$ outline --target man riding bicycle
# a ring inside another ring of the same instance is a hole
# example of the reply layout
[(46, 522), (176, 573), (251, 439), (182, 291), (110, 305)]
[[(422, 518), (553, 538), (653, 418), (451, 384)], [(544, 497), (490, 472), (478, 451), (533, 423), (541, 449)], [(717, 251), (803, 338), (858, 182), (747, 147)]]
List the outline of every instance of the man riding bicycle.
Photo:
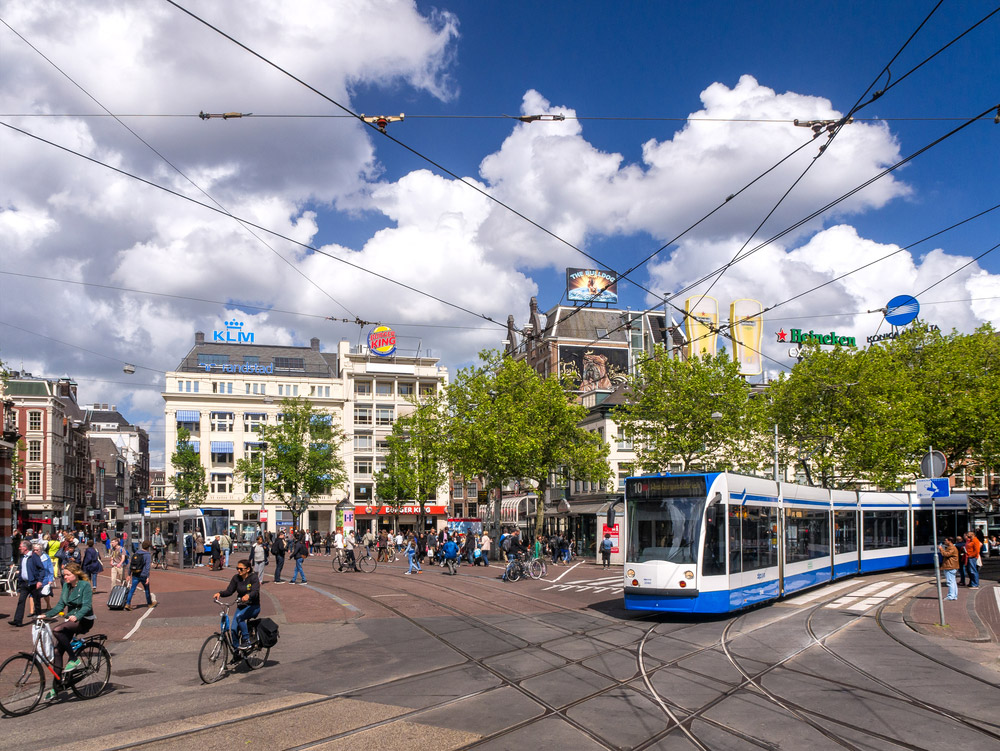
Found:
[(237, 609), (235, 615), (231, 621), (231, 638), (234, 650), (232, 662), (237, 662), (243, 658), (238, 656), (238, 649), (250, 646), (249, 630), (246, 622), (260, 614), (260, 583), (256, 574), (252, 571), (250, 561), (244, 559), (237, 562), (237, 572), (225, 590), (218, 592), (213, 596), (216, 600), (237, 593)]
[(154, 564), (165, 568), (165, 541), (160, 528), (157, 527), (152, 536), (151, 541), (153, 548), (153, 560)]

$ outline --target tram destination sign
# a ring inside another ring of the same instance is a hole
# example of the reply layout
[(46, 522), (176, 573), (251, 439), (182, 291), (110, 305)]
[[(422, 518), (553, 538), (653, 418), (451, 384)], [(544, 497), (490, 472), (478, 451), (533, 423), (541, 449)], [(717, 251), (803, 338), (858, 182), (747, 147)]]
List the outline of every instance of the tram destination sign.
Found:
[(651, 499), (685, 497), (705, 497), (707, 493), (706, 482), (704, 476), (694, 475), (688, 476), (647, 477), (632, 478), (627, 481), (626, 496), (630, 498), (640, 498)]

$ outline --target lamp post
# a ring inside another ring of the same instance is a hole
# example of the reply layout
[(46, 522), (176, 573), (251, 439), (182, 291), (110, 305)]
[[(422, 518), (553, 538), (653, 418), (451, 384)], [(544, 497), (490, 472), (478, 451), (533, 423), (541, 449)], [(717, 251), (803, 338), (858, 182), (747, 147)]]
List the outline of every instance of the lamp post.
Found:
[(268, 447), (268, 442), (261, 442), (261, 478), (260, 499), (259, 522), (262, 534), (267, 529), (267, 523), (265, 519), (266, 515), (265, 502), (265, 496), (266, 492), (265, 479), (265, 475), (266, 451)]

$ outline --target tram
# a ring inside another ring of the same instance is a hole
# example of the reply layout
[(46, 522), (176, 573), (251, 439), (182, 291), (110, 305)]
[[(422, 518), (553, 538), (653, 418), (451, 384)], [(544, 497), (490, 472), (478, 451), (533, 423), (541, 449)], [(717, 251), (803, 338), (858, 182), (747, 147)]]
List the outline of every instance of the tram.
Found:
[[(886, 493), (831, 490), (727, 473), (702, 474), (637, 476), (626, 479), (624, 601), (627, 610), (697, 613), (723, 613), (774, 600), (848, 576), (933, 563), (932, 503), (909, 492)], [(965, 531), (969, 527), (968, 500), (964, 493), (936, 500), (938, 539)]]
[(209, 554), (211, 542), (217, 537), (229, 531), (230, 527), (230, 510), (223, 508), (205, 508), (197, 507), (150, 514), (125, 514), (125, 527), (134, 550), (142, 539), (150, 539), (155, 528), (159, 527), (167, 544), (168, 551), (172, 553), (178, 552), (178, 546), (182, 544), (187, 564), (198, 551), (194, 550), (195, 541), (199, 533), (204, 541), (204, 549), (200, 552)]

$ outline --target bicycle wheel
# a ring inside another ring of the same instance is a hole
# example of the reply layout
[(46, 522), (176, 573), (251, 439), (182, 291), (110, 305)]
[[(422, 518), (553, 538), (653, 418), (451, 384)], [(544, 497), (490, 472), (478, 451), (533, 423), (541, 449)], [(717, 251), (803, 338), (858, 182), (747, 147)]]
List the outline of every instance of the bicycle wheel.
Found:
[(217, 633), (207, 638), (200, 651), (198, 667), (199, 675), (204, 683), (209, 684), (213, 683), (220, 679), (225, 673), (229, 657), (229, 647), (224, 636)]
[(332, 562), (332, 567), (335, 572), (342, 572), (344, 569), (344, 564), (345, 560), (342, 554), (338, 553), (333, 555)]
[(111, 656), (103, 645), (97, 642), (87, 642), (77, 656), (83, 664), (80, 669), (70, 674), (71, 678), (69, 687), (76, 696), (81, 699), (89, 699), (100, 695), (109, 684), (111, 672)]
[(397, 559), (396, 551), (394, 547), (388, 547), (386, 550), (386, 563), (394, 563)]
[(513, 562), (508, 565), (506, 572), (507, 579), (510, 581), (515, 582), (519, 580), (521, 576), (521, 571), (519, 566), (514, 562)]
[(365, 573), (373, 573), (377, 567), (377, 561), (370, 555), (365, 554), (357, 560), (357, 566), (359, 570)]
[(19, 654), (8, 658), (0, 667), (0, 710), (10, 716), (20, 716), (31, 712), (40, 701), (45, 685), (44, 676), (40, 665), (31, 657), (25, 654)]
[(270, 648), (260, 646), (258, 642), (253, 648), (244, 653), (244, 661), (250, 670), (255, 670), (264, 666), (269, 655)]
[(533, 579), (540, 579), (544, 572), (544, 569), (542, 561), (536, 558), (531, 561), (528, 567), (528, 574)]

